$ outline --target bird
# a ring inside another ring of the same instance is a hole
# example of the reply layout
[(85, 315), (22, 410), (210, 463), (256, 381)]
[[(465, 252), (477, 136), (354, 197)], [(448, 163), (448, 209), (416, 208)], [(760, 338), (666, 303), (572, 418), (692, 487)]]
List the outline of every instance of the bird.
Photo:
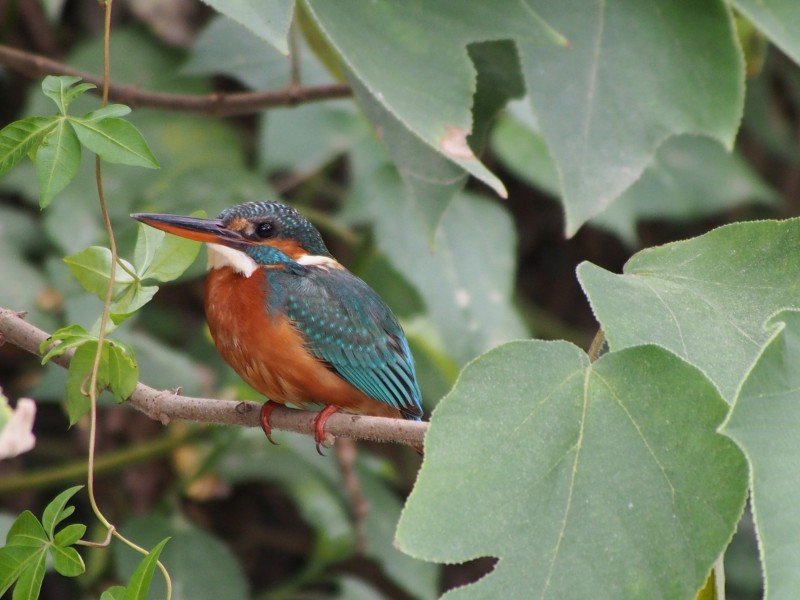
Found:
[(208, 244), (208, 270), (203, 301), (210, 332), (219, 353), (241, 378), (268, 399), (261, 408), (259, 421), (268, 439), (272, 441), (271, 413), (277, 405), (289, 404), (303, 408), (323, 407), (314, 418), (314, 437), (319, 454), (326, 438), (324, 426), (330, 415), (340, 410), (348, 413), (418, 420), (422, 417), (421, 395), (415, 372), (414, 362), (405, 334), (394, 313), (374, 290), (336, 260), (327, 248), (318, 230), (296, 209), (280, 202), (260, 201), (241, 204), (225, 209), (214, 219), (155, 213), (135, 213), (131, 218), (168, 233)]

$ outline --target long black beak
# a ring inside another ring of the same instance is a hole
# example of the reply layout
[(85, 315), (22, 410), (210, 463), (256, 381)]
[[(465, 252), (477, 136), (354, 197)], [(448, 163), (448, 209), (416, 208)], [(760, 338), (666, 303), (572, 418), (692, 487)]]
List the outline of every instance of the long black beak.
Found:
[(221, 220), (154, 213), (137, 213), (129, 215), (134, 219), (160, 230), (182, 237), (202, 242), (234, 246), (248, 242), (240, 234), (225, 227)]

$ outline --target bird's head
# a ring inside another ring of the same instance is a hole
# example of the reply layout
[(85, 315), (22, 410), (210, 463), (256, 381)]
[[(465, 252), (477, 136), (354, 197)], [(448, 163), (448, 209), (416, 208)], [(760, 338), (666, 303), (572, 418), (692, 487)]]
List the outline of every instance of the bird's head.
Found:
[(309, 221), (295, 209), (284, 204), (273, 202), (249, 202), (226, 209), (213, 219), (151, 213), (140, 213), (131, 215), (134, 219), (169, 233), (210, 244), (209, 268), (229, 266), (248, 276), (258, 267), (293, 263), (308, 264), (319, 264), (327, 261), (334, 262), (319, 233)]

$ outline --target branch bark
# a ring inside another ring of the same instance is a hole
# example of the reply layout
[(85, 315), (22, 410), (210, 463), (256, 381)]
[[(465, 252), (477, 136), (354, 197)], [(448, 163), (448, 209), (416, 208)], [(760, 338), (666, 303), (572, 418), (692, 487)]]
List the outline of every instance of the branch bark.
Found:
[[(214, 93), (206, 95), (185, 95), (141, 90), (135, 86), (110, 83), (109, 88), (109, 98), (115, 102), (123, 103), (131, 107), (146, 107), (166, 110), (197, 113), (220, 117), (255, 113), (266, 109), (352, 96), (348, 85), (337, 84), (301, 87), (296, 85), (291, 85), (280, 90), (236, 93)], [(46, 75), (74, 75), (101, 88), (102, 78), (42, 56), (0, 44), (0, 64), (30, 77), (37, 78)]]
[[(259, 426), (258, 417), (261, 404), (254, 402), (239, 402), (215, 399), (187, 397), (169, 391), (157, 390), (140, 382), (127, 402), (151, 418), (167, 424), (174, 419), (216, 424), (254, 427)], [(386, 442), (402, 443), (419, 447), (423, 446), (428, 423), (388, 418), (334, 413), (326, 423), (326, 432), (335, 436)], [(45, 332), (25, 321), (25, 315), (0, 306), (0, 343), (10, 343), (40, 357), (39, 345), (50, 336)], [(271, 415), (272, 428), (313, 435), (313, 422), (316, 412), (277, 407)], [(50, 361), (68, 369), (73, 352), (67, 352)]]

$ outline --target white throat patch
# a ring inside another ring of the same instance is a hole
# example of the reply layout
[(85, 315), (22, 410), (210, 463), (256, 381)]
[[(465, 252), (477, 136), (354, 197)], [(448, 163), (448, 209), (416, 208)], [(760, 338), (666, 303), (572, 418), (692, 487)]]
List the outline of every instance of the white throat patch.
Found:
[(230, 267), (236, 272), (248, 278), (258, 269), (258, 265), (253, 259), (243, 252), (229, 247), (217, 244), (207, 243), (208, 251), (207, 269), (210, 270), (220, 268)]
[(305, 266), (318, 266), (326, 269), (331, 268), (343, 269), (342, 265), (334, 259), (326, 256), (306, 254), (298, 258), (296, 262)]

